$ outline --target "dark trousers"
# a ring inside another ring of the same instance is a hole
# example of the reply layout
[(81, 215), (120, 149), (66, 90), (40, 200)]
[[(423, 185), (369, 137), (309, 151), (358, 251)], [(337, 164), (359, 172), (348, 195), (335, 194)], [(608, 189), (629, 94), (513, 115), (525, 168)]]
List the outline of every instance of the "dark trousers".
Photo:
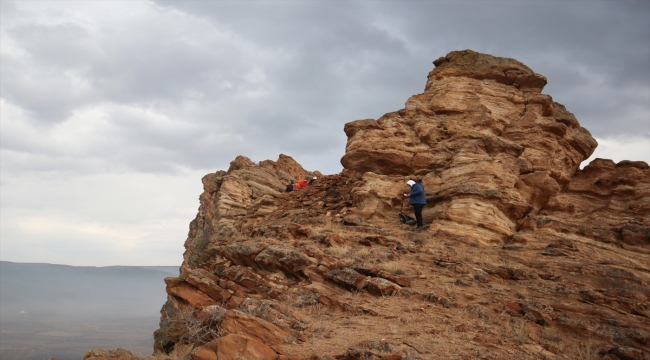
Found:
[(418, 228), (423, 226), (422, 213), (423, 207), (426, 205), (424, 204), (413, 204), (414, 212), (416, 219)]

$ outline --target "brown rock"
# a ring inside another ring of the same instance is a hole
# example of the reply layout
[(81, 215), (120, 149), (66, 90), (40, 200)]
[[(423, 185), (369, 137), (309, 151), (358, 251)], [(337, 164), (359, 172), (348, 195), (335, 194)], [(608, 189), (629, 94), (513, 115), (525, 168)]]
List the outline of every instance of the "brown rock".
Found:
[(363, 221), (360, 217), (356, 216), (346, 216), (343, 220), (343, 224), (349, 226), (358, 226), (362, 225)]
[(525, 325), (525, 331), (529, 338), (536, 342), (539, 342), (541, 333), (542, 333), (543, 329), (540, 325), (536, 324), (537, 323), (526, 322)]
[(228, 310), (220, 324), (221, 331), (232, 334), (242, 334), (260, 341), (268, 345), (272, 345), (290, 343), (295, 340), (292, 335), (273, 324), (257, 317), (247, 315), (235, 310)]
[(331, 234), (326, 237), (327, 241), (327, 244), (331, 246), (333, 244), (342, 244), (346, 242), (346, 241), (341, 235), (337, 234)]
[(375, 295), (382, 296), (392, 295), (400, 291), (401, 287), (398, 285), (388, 280), (381, 278), (371, 277), (373, 278), (369, 278), (364, 287), (364, 289), (370, 293)]
[(278, 360), (278, 355), (275, 351), (258, 340), (245, 336), (237, 334), (231, 334), (217, 339), (194, 350), (191, 355), (191, 360), (234, 360), (238, 359), (259, 360)]
[(473, 341), (483, 346), (488, 347), (493, 347), (495, 346), (499, 343), (499, 339), (497, 337), (485, 334), (479, 334), (474, 337)]
[(344, 269), (335, 270), (331, 272), (331, 280), (335, 283), (352, 290), (361, 290), (366, 284), (368, 277), (360, 274), (354, 270), (349, 268), (342, 268)]
[(530, 354), (534, 354), (539, 356), (543, 356), (545, 358), (549, 358), (554, 359), (556, 354), (552, 354), (554, 353), (548, 351), (541, 346), (536, 344), (525, 344), (520, 347), (527, 353)]
[(620, 346), (612, 349), (607, 353), (615, 355), (620, 359), (623, 360), (646, 360), (650, 359), (650, 355), (642, 350), (630, 347)]
[(551, 321), (549, 316), (538, 311), (533, 309), (528, 309), (526, 312), (524, 317), (529, 320), (537, 324), (544, 326), (550, 325)]
[(121, 348), (117, 348), (112, 350), (95, 349), (91, 350), (84, 355), (84, 360), (139, 360), (143, 359), (133, 354), (129, 351)]
[(352, 263), (351, 268), (360, 273), (364, 275), (371, 276), (378, 276), (379, 273), (384, 271), (379, 268), (379, 267), (365, 263), (359, 261), (359, 262)]
[(186, 272), (185, 276), (185, 280), (190, 284), (197, 288), (216, 301), (225, 302), (232, 296), (227, 290), (238, 290), (239, 287), (231, 281), (225, 283), (226, 289), (220, 286), (215, 280), (219, 280), (215, 276), (202, 269), (191, 269)]
[(303, 269), (312, 264), (312, 262), (308, 256), (300, 252), (288, 247), (280, 245), (270, 245), (258, 254), (255, 259), (256, 263), (265, 268), (270, 269), (274, 268), (283, 270), (297, 277), (303, 276)]
[(185, 301), (195, 308), (200, 309), (212, 305), (217, 305), (218, 301), (209, 296), (202, 291), (179, 278), (167, 277), (165, 281), (167, 285), (166, 290), (168, 294), (173, 295), (184, 300)]
[(256, 259), (257, 255), (265, 249), (270, 244), (258, 241), (238, 241), (230, 244), (225, 250), (224, 255), (234, 263), (238, 265), (257, 267)]
[(391, 281), (401, 286), (405, 287), (409, 287), (411, 284), (411, 280), (408, 276), (404, 275), (396, 275), (391, 273), (384, 270), (382, 270), (378, 272), (377, 276)]
[(508, 302), (510, 303), (504, 303), (505, 310), (507, 313), (513, 316), (520, 316), (524, 313), (519, 303)]
[(384, 360), (399, 360), (403, 359), (403, 356), (401, 354), (395, 353), (394, 354), (390, 354), (384, 355)]

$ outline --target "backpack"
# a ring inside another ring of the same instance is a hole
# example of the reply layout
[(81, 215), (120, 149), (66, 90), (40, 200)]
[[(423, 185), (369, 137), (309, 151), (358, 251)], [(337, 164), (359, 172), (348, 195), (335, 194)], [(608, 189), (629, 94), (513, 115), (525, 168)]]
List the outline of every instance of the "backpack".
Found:
[(411, 225), (416, 224), (416, 220), (408, 215), (402, 213), (398, 213), (398, 216), (401, 222), (401, 223)]

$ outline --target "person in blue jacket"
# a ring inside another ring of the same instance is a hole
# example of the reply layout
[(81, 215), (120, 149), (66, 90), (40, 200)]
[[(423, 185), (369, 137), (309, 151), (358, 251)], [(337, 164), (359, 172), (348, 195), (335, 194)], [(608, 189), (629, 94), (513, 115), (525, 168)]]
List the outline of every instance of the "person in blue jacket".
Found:
[(424, 230), (422, 219), (422, 212), (423, 208), (426, 204), (426, 197), (424, 188), (422, 184), (413, 180), (409, 180), (407, 183), (411, 188), (410, 194), (405, 194), (409, 199), (409, 204), (413, 206), (417, 225), (416, 231), (420, 231)]

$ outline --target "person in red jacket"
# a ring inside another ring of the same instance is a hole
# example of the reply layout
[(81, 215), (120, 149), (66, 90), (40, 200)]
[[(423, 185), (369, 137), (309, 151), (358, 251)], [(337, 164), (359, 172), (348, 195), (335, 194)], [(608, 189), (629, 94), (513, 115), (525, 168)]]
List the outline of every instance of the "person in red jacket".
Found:
[(308, 186), (308, 182), (305, 180), (299, 180), (297, 184), (295, 185), (295, 189), (300, 189), (304, 188)]

